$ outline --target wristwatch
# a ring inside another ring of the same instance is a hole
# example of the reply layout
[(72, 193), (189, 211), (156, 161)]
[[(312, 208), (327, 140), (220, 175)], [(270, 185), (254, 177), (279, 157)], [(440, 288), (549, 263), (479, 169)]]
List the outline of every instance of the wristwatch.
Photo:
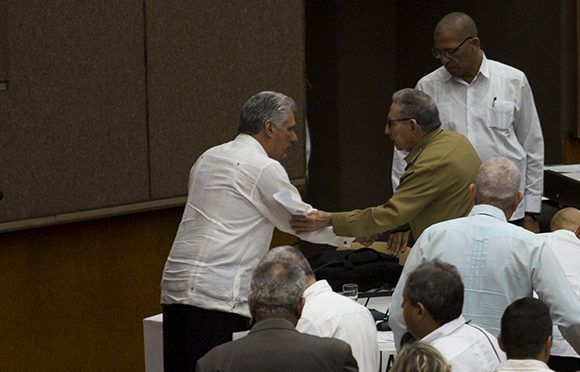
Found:
[(538, 222), (539, 221), (540, 213), (530, 212), (525, 212), (525, 215), (529, 216), (536, 222)]

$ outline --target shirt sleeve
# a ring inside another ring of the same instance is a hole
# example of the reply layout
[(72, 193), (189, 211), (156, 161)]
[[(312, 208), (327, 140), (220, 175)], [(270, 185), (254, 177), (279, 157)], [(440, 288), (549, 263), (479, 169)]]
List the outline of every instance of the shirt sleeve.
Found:
[(517, 108), (515, 122), (515, 133), (519, 143), (521, 144), (526, 153), (526, 166), (525, 175), (521, 174), (525, 179), (524, 205), (527, 212), (540, 212), (541, 206), (541, 198), (543, 190), (544, 154), (544, 145), (542, 132), (531, 89), (525, 76), (521, 90), (521, 97)]
[(427, 231), (425, 231), (411, 249), (406, 261), (402, 272), (394, 292), (393, 292), (391, 304), (389, 308), (389, 325), (393, 332), (396, 349), (400, 351), (400, 342), (403, 335), (408, 331), (404, 320), (402, 307), (403, 299), (403, 293), (407, 278), (410, 272), (411, 272), (422, 262), (422, 246), (430, 244)]
[(538, 293), (540, 299), (546, 303), (550, 309), (553, 322), (557, 325), (563, 336), (576, 352), (580, 354), (580, 299), (574, 292), (554, 254), (546, 243), (542, 243), (539, 253), (531, 264), (534, 268), (532, 276), (532, 282), (534, 290)]
[[(273, 195), (279, 191), (286, 190), (292, 194), (296, 200), (301, 200), (299, 192), (291, 183), (286, 172), (280, 163), (275, 162), (270, 164), (263, 169), (259, 176), (255, 189), (252, 194), (253, 201), (257, 209), (277, 228), (281, 231), (300, 237), (301, 239), (320, 244), (327, 244), (335, 246), (349, 246), (355, 238), (349, 237), (337, 236), (330, 227), (323, 228), (309, 233), (297, 234), (293, 231), (290, 225), (291, 214), (280, 204), (274, 199)], [(304, 202), (305, 210), (312, 207)]]
[(332, 213), (332, 225), (336, 233), (341, 235), (363, 237), (394, 230), (407, 224), (444, 190), (446, 190), (449, 183), (453, 181), (451, 177), (443, 176), (451, 174), (447, 161), (442, 161), (432, 166), (416, 166), (406, 171), (399, 186), (392, 197), (383, 205), (362, 210), (356, 210), (348, 212)]
[(406, 162), (404, 159), (408, 153), (408, 152), (394, 148), (393, 151), (393, 155), (391, 175), (392, 187), (394, 193), (400, 182), (400, 179), (404, 172), (406, 166)]

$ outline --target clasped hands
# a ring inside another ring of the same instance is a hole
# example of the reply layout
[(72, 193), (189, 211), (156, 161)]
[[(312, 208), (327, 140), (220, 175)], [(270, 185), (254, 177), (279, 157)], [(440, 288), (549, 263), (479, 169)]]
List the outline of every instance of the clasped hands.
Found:
[[(298, 234), (311, 232), (332, 225), (331, 217), (331, 213), (319, 210), (315, 210), (305, 215), (293, 215), (290, 222), (292, 229)], [(388, 243), (391, 254), (397, 256), (406, 248), (409, 240), (410, 230), (406, 231), (391, 233)], [(356, 241), (367, 246), (373, 243), (381, 234), (362, 237), (357, 237)]]

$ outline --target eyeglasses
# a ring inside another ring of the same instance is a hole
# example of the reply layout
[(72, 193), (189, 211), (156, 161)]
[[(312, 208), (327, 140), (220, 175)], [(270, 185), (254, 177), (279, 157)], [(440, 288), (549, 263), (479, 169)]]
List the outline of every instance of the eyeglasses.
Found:
[(439, 59), (444, 56), (444, 57), (449, 58), (449, 56), (453, 54), (459, 50), (463, 44), (467, 42), (469, 40), (475, 38), (470, 36), (471, 37), (468, 37), (456, 47), (455, 48), (447, 49), (439, 49), (433, 48), (431, 51), (433, 56), (437, 59)]
[(415, 118), (411, 117), (408, 117), (410, 118), (392, 119), (394, 120), (388, 119), (387, 120), (387, 124), (390, 128), (391, 127), (395, 124), (394, 123), (401, 121), (405, 121), (410, 120)]

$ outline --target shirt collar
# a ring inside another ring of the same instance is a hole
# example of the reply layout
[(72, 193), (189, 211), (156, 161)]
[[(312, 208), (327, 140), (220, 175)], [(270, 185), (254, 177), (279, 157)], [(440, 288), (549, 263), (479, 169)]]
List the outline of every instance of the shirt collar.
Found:
[(326, 280), (318, 280), (304, 291), (303, 297), (307, 300), (310, 298), (314, 297), (322, 293), (328, 292), (332, 292), (332, 288), (331, 287)]
[[(486, 57), (485, 53), (481, 49), (482, 55), (482, 61), (480, 67), (476, 76), (472, 82), (472, 83), (477, 80), (478, 76), (478, 75), (482, 74), (481, 75), (486, 78), (489, 78), (489, 65), (488, 60)], [(456, 78), (447, 71), (444, 66), (442, 66), (444, 75), (443, 78), (444, 81), (449, 81), (447, 80), (453, 79), (458, 82), (458, 83), (467, 85), (467, 84), (464, 80), (460, 78)]]
[(268, 155), (263, 147), (258, 140), (253, 137), (253, 136), (246, 134), (238, 134), (234, 140), (236, 142), (248, 145), (252, 147), (260, 152), (265, 155), (268, 156)]
[(444, 324), (438, 328), (422, 338), (420, 341), (427, 343), (431, 343), (440, 338), (448, 335), (454, 332), (461, 327), (466, 323), (465, 319), (461, 316), (449, 322)]
[(469, 216), (482, 215), (487, 215), (507, 223), (507, 221), (505, 214), (502, 210), (494, 206), (486, 204), (476, 204), (472, 209), (469, 214)]
[(407, 164), (411, 164), (415, 162), (415, 161), (419, 155), (424, 149), (432, 140), (434, 138), (444, 131), (440, 128), (439, 128), (426, 133), (423, 137), (419, 142), (409, 153), (405, 158)]

